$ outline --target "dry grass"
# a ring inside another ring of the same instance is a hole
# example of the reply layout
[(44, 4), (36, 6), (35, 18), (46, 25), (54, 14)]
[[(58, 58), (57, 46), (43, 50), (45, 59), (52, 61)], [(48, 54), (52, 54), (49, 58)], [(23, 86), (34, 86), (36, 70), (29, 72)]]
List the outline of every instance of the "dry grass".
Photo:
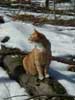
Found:
[(16, 15), (12, 17), (14, 21), (15, 20), (23, 21), (32, 22), (34, 25), (39, 24), (37, 25), (41, 24), (39, 25), (44, 24), (50, 24), (57, 25), (70, 26), (75, 26), (75, 19), (66, 20), (62, 19), (53, 20), (55, 19), (51, 20), (53, 19), (48, 19), (47, 17), (41, 18), (43, 17), (36, 17), (33, 15), (29, 15), (26, 14), (22, 15)]

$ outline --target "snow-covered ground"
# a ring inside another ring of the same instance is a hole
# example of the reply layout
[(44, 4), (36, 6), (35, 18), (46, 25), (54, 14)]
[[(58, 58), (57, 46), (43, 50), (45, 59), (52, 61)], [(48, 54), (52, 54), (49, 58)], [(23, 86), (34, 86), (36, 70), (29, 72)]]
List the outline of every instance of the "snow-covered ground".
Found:
[[(31, 44), (28, 40), (29, 35), (34, 31), (34, 29), (38, 30), (38, 31), (43, 33), (49, 40), (51, 43), (52, 54), (55, 55), (61, 55), (70, 54), (75, 55), (75, 27), (71, 27), (57, 26), (49, 25), (45, 24), (45, 25), (39, 27), (35, 26), (34, 26), (30, 23), (26, 23), (15, 21), (16, 22), (11, 21), (7, 21), (5, 24), (1, 24), (0, 27), (0, 41), (5, 37), (5, 36), (9, 36), (10, 38), (11, 39), (7, 42), (2, 45), (4, 45), (8, 47), (12, 47), (12, 48), (16, 47), (19, 48), (24, 51), (31, 51), (34, 46), (34, 44)], [(52, 62), (50, 66), (49, 72), (51, 76), (55, 78), (58, 82), (62, 84), (62, 86), (64, 86), (68, 94), (73, 95), (75, 96), (75, 72), (73, 72), (67, 71), (68, 67), (68, 64), (64, 64), (53, 61)], [(6, 79), (3, 83), (1, 81), (0, 88), (0, 93), (1, 98), (5, 98), (9, 96), (15, 95), (17, 94), (18, 96), (21, 92), (21, 94), (25, 94), (26, 93), (24, 89), (19, 86), (15, 81), (10, 80), (8, 76), (5, 71), (2, 71), (4, 70), (0, 68), (0, 74), (1, 80), (3, 77), (3, 80)], [(18, 99), (16, 100), (23, 100), (20, 98)], [(6, 78), (8, 78), (9, 81), (8, 82)], [(14, 90), (12, 87), (13, 84)], [(0, 42), (0, 46), (2, 43)], [(11, 100), (15, 100), (17, 99), (13, 99)], [(9, 93), (7, 92), (8, 90), (9, 92)], [(7, 19), (9, 19), (8, 17)], [(5, 91), (5, 95), (4, 93)]]
[[(24, 9), (20, 10), (21, 9), (8, 8), (0, 7), (0, 15), (2, 13), (3, 15), (3, 13), (11, 15), (18, 14), (26, 14), (30, 15), (31, 13), (31, 15), (44, 17), (49, 16), (46, 18), (50, 19), (54, 19), (54, 17), (55, 19), (54, 14), (50, 13), (51, 14), (42, 13), (38, 13), (30, 11), (26, 11), (25, 9), (23, 10)], [(73, 9), (73, 7), (71, 3), (64, 3), (66, 4), (62, 3), (58, 3), (60, 4), (56, 4), (56, 9), (63, 10), (65, 10), (64, 12), (66, 13), (67, 11), (66, 10)], [(69, 17), (69, 15), (57, 14), (56, 15), (58, 19), (62, 19), (67, 20), (75, 18), (73, 17), (75, 16), (70, 15)], [(53, 5), (51, 6), (52, 8), (53, 10)], [(72, 15), (72, 12), (68, 12), (71, 13)]]
[[(50, 19), (54, 19), (54, 14), (39, 13), (32, 12), (24, 11), (26, 12), (20, 11), (19, 15), (20, 14), (21, 16), (21, 14), (34, 15), (36, 17), (40, 17), (38, 16), (46, 18), (45, 17), (48, 16), (47, 18)], [(64, 15), (56, 14), (56, 16), (58, 19), (62, 19), (66, 20), (73, 19), (75, 17), (71, 15), (72, 16)]]
[[(14, 80), (10, 80), (10, 79), (7, 73), (6, 74), (6, 70), (5, 72), (0, 66), (0, 100), (7, 100), (7, 98), (9, 98), (9, 99), (8, 100), (24, 100), (28, 98), (29, 96), (26, 92), (26, 90), (24, 88), (20, 87), (20, 85), (16, 82)], [(17, 95), (27, 95), (25, 96), (19, 96)], [(19, 97), (15, 97), (12, 96), (17, 96)], [(9, 97), (14, 97), (13, 98), (11, 98)]]
[(73, 9), (72, 3), (71, 2), (69, 3), (57, 3), (56, 5), (56, 9), (63, 10), (68, 10)]
[(40, 27), (33, 26), (33, 25), (29, 23), (25, 23), (16, 21), (16, 22), (11, 21), (11, 22), (6, 23), (1, 25), (0, 28), (0, 37), (6, 36), (10, 36), (11, 37), (9, 41), (3, 45), (5, 45), (11, 47), (17, 47), (21, 49), (22, 50), (28, 51), (33, 49), (34, 44), (30, 44), (30, 43), (27, 39), (29, 36), (34, 30), (35, 29), (36, 29), (46, 35), (47, 38), (51, 41), (52, 47), (52, 51), (53, 55), (57, 55), (60, 54), (58, 55), (67, 54), (73, 54), (71, 55), (75, 54), (75, 33), (74, 35), (75, 31), (75, 28), (73, 27), (68, 27), (58, 26), (48, 25), (44, 25)]

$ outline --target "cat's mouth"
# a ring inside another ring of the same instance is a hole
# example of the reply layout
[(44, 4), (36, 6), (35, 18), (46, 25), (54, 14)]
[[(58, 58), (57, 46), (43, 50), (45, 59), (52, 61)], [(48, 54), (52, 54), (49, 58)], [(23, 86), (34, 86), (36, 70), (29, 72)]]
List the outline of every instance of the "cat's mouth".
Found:
[(31, 36), (30, 38), (29, 36), (28, 41), (32, 42)]
[(28, 40), (30, 43), (33, 43), (33, 41), (31, 37), (29, 37)]

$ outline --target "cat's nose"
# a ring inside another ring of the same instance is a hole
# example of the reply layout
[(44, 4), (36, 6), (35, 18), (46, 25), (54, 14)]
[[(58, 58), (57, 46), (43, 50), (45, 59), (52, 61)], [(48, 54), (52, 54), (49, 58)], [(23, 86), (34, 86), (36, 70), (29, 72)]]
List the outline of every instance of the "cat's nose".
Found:
[(32, 42), (31, 38), (28, 38), (29, 43), (33, 43)]
[(30, 41), (32, 41), (32, 36), (31, 36), (27, 39)]
[(31, 37), (29, 37), (28, 39), (30, 42), (31, 38)]

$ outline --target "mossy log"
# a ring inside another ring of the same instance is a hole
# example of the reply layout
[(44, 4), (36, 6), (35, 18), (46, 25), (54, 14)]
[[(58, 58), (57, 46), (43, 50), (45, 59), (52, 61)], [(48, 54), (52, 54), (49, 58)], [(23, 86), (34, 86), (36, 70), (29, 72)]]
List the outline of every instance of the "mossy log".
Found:
[[(3, 61), (4, 65), (4, 67), (7, 71), (10, 76), (11, 79), (15, 79), (21, 86), (25, 88), (30, 95), (30, 96), (43, 95), (48, 95), (45, 97), (40, 97), (37, 99), (32, 99), (35, 100), (61, 100), (59, 96), (58, 98), (56, 95), (55, 99), (53, 96), (52, 98), (48, 96), (56, 94), (61, 94), (59, 95), (64, 94), (62, 95), (66, 94), (66, 92), (64, 88), (56, 81), (52, 78), (46, 79), (42, 80), (44, 81), (39, 81), (37, 77), (38, 76), (35, 76), (27, 75), (24, 70), (22, 66), (22, 56), (14, 55), (16, 56), (13, 56), (9, 55), (5, 57)], [(70, 98), (66, 97), (60, 97), (64, 99), (62, 100), (73, 100), (72, 96), (71, 98), (69, 97)]]
[[(0, 64), (4, 64), (0, 66), (4, 66), (4, 68), (8, 73), (10, 77), (10, 78), (15, 80), (23, 87), (24, 87), (31, 96), (41, 95), (46, 95), (48, 96), (41, 97), (39, 96), (39, 97), (32, 100), (74, 100), (71, 96), (71, 98), (69, 97), (70, 98), (66, 97), (62, 97), (64, 98), (62, 99), (61, 98), (56, 96), (57, 97), (50, 97), (47, 95), (58, 94), (64, 94), (62, 95), (66, 94), (66, 92), (64, 88), (56, 81), (52, 78), (46, 79), (42, 80), (44, 81), (39, 81), (37, 77), (38, 76), (27, 75), (24, 70), (22, 64), (22, 60), (24, 56), (22, 55), (14, 54), (16, 55), (11, 54), (13, 55), (7, 55), (3, 56), (5, 57), (1, 56), (2, 58), (1, 62), (3, 62)], [(17, 49), (12, 49), (12, 51), (16, 50)], [(11, 49), (7, 49), (10, 51), (11, 51)], [(5, 51), (7, 50), (6, 48)]]

